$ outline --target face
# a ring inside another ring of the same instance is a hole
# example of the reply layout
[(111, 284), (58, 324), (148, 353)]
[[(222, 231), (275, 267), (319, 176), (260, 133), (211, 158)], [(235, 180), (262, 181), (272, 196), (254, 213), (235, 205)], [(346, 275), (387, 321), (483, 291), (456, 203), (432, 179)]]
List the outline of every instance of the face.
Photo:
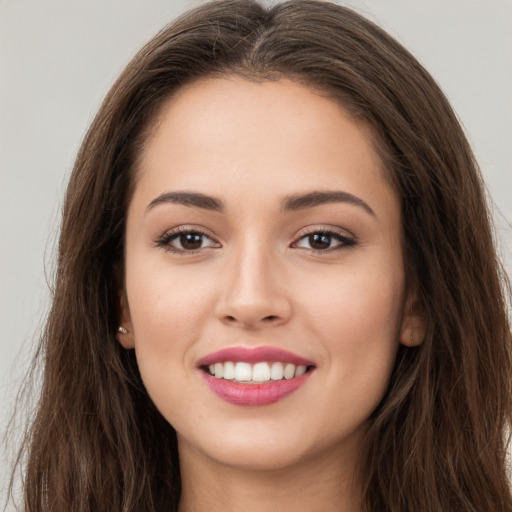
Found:
[(215, 78), (196, 83), (178, 92), (167, 104), (141, 159), (134, 193), (129, 206), (126, 233), (126, 273), (121, 322), (129, 332), (119, 336), (124, 347), (134, 348), (143, 381), (156, 406), (177, 431), (181, 458), (196, 453), (225, 465), (264, 468), (282, 467), (327, 453), (342, 454), (357, 448), (370, 416), (385, 392), (399, 342), (410, 340), (412, 326), (408, 311), (401, 246), (399, 200), (389, 184), (364, 127), (354, 122), (337, 103), (287, 79), (257, 84), (238, 78)]

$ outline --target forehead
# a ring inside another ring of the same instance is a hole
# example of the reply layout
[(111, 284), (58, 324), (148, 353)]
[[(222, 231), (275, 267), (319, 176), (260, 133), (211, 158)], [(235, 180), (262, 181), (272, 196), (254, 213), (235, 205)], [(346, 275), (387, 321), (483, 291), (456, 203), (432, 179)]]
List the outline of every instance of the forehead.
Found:
[(373, 145), (370, 131), (363, 123), (355, 121), (338, 102), (308, 87), (287, 79), (258, 83), (235, 77), (228, 77), (201, 80), (179, 90), (163, 107), (140, 160), (138, 181), (154, 195), (177, 186), (183, 189), (201, 189), (209, 194), (218, 196), (243, 186), (263, 191), (287, 194), (301, 192), (293, 187), (322, 189), (337, 188), (342, 184), (360, 194), (363, 188), (385, 188), (388, 195), (393, 195), (384, 178), (385, 172)]

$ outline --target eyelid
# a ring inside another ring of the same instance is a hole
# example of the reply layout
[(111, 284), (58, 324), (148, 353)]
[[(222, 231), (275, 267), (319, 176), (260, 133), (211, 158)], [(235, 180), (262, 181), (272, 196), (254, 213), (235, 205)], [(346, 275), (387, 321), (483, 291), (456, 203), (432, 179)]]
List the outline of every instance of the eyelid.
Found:
[(352, 233), (345, 229), (338, 226), (326, 225), (319, 224), (321, 225), (314, 225), (308, 226), (300, 230), (296, 237), (297, 240), (305, 236), (316, 233), (320, 233), (333, 234), (356, 241), (356, 237)]
[[(180, 225), (166, 230), (154, 240), (154, 245), (168, 252), (183, 255), (192, 255), (201, 252), (222, 247), (221, 243), (217, 239), (208, 229), (197, 225)], [(296, 236), (289, 247), (302, 249), (309, 252), (326, 253), (341, 249), (352, 247), (357, 243), (355, 236), (346, 230), (337, 226), (325, 225), (313, 225), (302, 229)], [(212, 246), (202, 247), (195, 249), (182, 249), (172, 246), (171, 242), (181, 234), (187, 233), (195, 233), (204, 237), (212, 242)], [(328, 235), (336, 239), (340, 242), (337, 246), (324, 249), (307, 248), (298, 246), (299, 242), (308, 236), (314, 234), (323, 234)]]
[[(172, 228), (166, 230), (155, 238), (154, 243), (155, 246), (171, 253), (182, 255), (192, 255), (209, 249), (222, 247), (221, 245), (213, 234), (207, 229), (201, 226), (193, 225), (179, 225), (178, 227)], [(207, 239), (212, 241), (214, 245), (206, 247), (201, 247), (197, 249), (186, 250), (171, 246), (171, 241), (178, 237), (181, 234), (186, 234), (188, 233), (195, 233), (200, 235)]]
[[(355, 246), (357, 242), (356, 238), (353, 234), (342, 228), (328, 225), (317, 225), (313, 226), (309, 226), (300, 231), (295, 238), (294, 242), (292, 242), (291, 247), (295, 247), (309, 252), (326, 253), (341, 249), (349, 248)], [(322, 234), (329, 235), (339, 240), (340, 244), (335, 247), (324, 249), (310, 249), (298, 246), (297, 244), (306, 237), (313, 234)]]

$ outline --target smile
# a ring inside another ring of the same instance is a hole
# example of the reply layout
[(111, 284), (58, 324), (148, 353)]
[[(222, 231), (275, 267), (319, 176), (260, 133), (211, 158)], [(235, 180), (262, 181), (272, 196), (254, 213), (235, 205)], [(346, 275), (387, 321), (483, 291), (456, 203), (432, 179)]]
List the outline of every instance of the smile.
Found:
[(202, 372), (203, 378), (209, 389), (220, 398), (235, 405), (254, 406), (270, 405), (284, 398), (300, 388), (306, 383), (316, 366), (312, 362), (292, 353), (272, 347), (258, 347), (249, 349), (244, 347), (233, 347), (216, 352), (200, 360), (198, 366)]
[(260, 362), (253, 364), (246, 362), (236, 362), (228, 361), (228, 362), (212, 364), (207, 367), (207, 371), (214, 377), (241, 383), (257, 384), (265, 382), (287, 379), (287, 380), (300, 376), (306, 372), (309, 367), (304, 365), (296, 365), (292, 363), (274, 362)]

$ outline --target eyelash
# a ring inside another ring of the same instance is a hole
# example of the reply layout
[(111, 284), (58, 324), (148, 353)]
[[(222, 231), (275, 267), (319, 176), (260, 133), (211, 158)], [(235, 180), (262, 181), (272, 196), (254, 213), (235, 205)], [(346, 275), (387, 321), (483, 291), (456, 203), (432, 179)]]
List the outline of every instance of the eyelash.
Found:
[(169, 231), (158, 237), (155, 243), (156, 246), (174, 254), (183, 255), (190, 255), (195, 254), (205, 249), (204, 247), (189, 250), (177, 248), (171, 245), (172, 241), (178, 239), (182, 236), (189, 235), (196, 235), (201, 237), (203, 241), (208, 240), (212, 242), (212, 244), (216, 244), (212, 237), (200, 229), (196, 229), (189, 227), (179, 227), (170, 231)]
[[(325, 254), (339, 250), (351, 248), (356, 245), (356, 240), (352, 237), (333, 230), (323, 229), (311, 229), (311, 230), (303, 234), (299, 237), (298, 241), (293, 243), (291, 247), (297, 247), (316, 254)], [(318, 235), (328, 237), (340, 243), (336, 246), (325, 249), (320, 249), (299, 247), (298, 244), (302, 241), (314, 235)]]
[[(180, 255), (191, 255), (196, 254), (206, 249), (220, 247), (220, 245), (209, 235), (200, 229), (196, 229), (187, 227), (179, 227), (165, 233), (156, 239), (155, 244), (156, 246), (165, 250), (165, 251)], [(332, 230), (322, 229), (314, 229), (301, 235), (290, 247), (302, 249), (311, 253), (320, 254), (324, 254), (339, 250), (351, 248), (357, 244), (356, 240), (351, 237)], [(212, 245), (189, 250), (182, 248), (173, 247), (172, 242), (186, 235), (195, 235), (201, 237), (202, 241), (210, 241)], [(298, 244), (302, 241), (314, 235), (320, 235), (339, 242), (337, 246), (324, 249), (320, 249), (301, 247)]]

